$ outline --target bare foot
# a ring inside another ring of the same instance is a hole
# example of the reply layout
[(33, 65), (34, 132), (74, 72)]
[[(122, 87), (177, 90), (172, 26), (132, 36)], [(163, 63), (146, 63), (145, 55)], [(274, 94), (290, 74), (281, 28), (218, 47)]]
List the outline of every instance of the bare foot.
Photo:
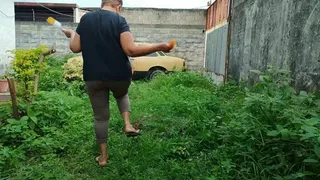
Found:
[(99, 165), (99, 166), (103, 167), (107, 165), (107, 159), (108, 158), (104, 159), (99, 156), (97, 158), (96, 156), (96, 161)]
[(128, 125), (125, 125), (124, 129), (124, 133), (127, 135), (132, 135), (130, 136), (134, 135), (132, 136), (140, 135), (140, 130), (135, 129), (131, 124), (126, 124)]

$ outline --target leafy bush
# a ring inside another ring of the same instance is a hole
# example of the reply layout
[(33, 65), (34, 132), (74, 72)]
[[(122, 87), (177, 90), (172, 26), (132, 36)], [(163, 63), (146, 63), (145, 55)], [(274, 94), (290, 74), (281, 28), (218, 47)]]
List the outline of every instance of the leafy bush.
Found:
[[(6, 147), (0, 153), (0, 163), (7, 166), (0, 166), (2, 168), (11, 168), (17, 165), (20, 161), (25, 159), (27, 155), (31, 157), (40, 157), (49, 154), (60, 154), (66, 151), (68, 147), (71, 147), (73, 142), (80, 136), (88, 133), (79, 131), (80, 125), (79, 127), (73, 127), (79, 120), (80, 119), (84, 120), (88, 117), (84, 117), (85, 111), (91, 110), (89, 109), (82, 99), (67, 95), (67, 93), (58, 92), (40, 93), (32, 104), (20, 104), (23, 117), (19, 120), (11, 119), (7, 119), (7, 121), (0, 129), (0, 137), (1, 135), (0, 145)], [(71, 131), (70, 127), (74, 128)]]
[(68, 92), (69, 95), (73, 96), (82, 97), (86, 95), (85, 86), (84, 82), (76, 78), (77, 79), (65, 79), (66, 74), (63, 74), (67, 71), (62, 69), (61, 67), (65, 66), (68, 60), (69, 60), (75, 57), (71, 55), (67, 55), (62, 59), (55, 57), (51, 57), (48, 61), (50, 67), (50, 71), (48, 71), (44, 72), (41, 76), (41, 80), (39, 86), (40, 86), (40, 90), (45, 91), (63, 91)]
[(20, 93), (20, 96), (29, 101), (31, 96), (33, 92), (34, 80), (36, 70), (38, 70), (40, 73), (46, 70), (46, 64), (44, 60), (44, 63), (39, 64), (39, 59), (42, 53), (43, 53), (49, 49), (45, 46), (39, 46), (39, 47), (32, 49), (19, 49), (8, 51), (13, 54), (12, 58), (11, 65), (7, 75), (13, 77), (17, 83), (17, 92)]
[(82, 56), (78, 56), (80, 57), (75, 57), (71, 58), (63, 65), (64, 73), (64, 78), (68, 80), (74, 81), (75, 80), (83, 80), (83, 60)]
[[(291, 82), (289, 71), (279, 70), (271, 67), (266, 74), (261, 74), (260, 78), (261, 82), (250, 88), (245, 91), (245, 97), (240, 99), (239, 103), (231, 102), (226, 104), (230, 110), (227, 116), (224, 116), (224, 120), (220, 126), (215, 127), (211, 134), (217, 137), (214, 142), (217, 142), (217, 148), (214, 152), (220, 165), (215, 171), (216, 177), (235, 178), (247, 179), (253, 176), (258, 177), (281, 179), (297, 179), (302, 177), (315, 178), (319, 175), (319, 157), (320, 159), (319, 137), (320, 109), (318, 104), (319, 98), (305, 92), (301, 92), (297, 96), (294, 89), (289, 86)], [(227, 109), (224, 105), (220, 105), (220, 108)]]
[(111, 114), (109, 134), (109, 145), (110, 161), (107, 169), (99, 169), (93, 159), (98, 150), (95, 143), (92, 112), (89, 101), (81, 82), (65, 80), (61, 67), (66, 61), (49, 61), (49, 70), (43, 73), (40, 85), (42, 90), (32, 104), (20, 104), (22, 118), (18, 120), (10, 119), (9, 104), (0, 104), (0, 110), (6, 111), (0, 114), (0, 160), (1, 178), (18, 179), (37, 179), (56, 178), (81, 179), (280, 179), (318, 179), (320, 174), (319, 152), (320, 98), (315, 93), (297, 92), (290, 86), (291, 81), (289, 72), (271, 67), (266, 73), (255, 71), (260, 76), (260, 81), (252, 86), (237, 85), (230, 83), (220, 86), (213, 85), (211, 81), (196, 73), (184, 72), (161, 76), (150, 82), (139, 82), (132, 84), (129, 94), (131, 99), (132, 111), (135, 126), (142, 128), (142, 136), (130, 139), (121, 135), (123, 122), (117, 111), (116, 101), (111, 99)]

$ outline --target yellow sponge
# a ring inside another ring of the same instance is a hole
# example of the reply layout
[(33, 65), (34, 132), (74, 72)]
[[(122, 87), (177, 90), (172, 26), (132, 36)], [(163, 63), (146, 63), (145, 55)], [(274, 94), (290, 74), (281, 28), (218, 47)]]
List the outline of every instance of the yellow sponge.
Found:
[(173, 48), (176, 46), (176, 41), (175, 40), (171, 40), (170, 43), (170, 47)]
[(48, 17), (47, 20), (47, 22), (51, 25), (58, 27), (61, 27), (61, 23), (53, 18), (54, 17)]

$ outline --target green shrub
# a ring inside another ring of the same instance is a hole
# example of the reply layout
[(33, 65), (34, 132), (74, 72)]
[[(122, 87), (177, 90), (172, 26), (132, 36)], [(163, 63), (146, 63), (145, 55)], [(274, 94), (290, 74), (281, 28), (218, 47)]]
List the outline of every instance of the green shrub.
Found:
[(76, 80), (81, 81), (83, 80), (83, 61), (82, 56), (78, 56), (80, 57), (74, 57), (69, 59), (63, 66), (64, 74), (64, 78), (67, 80), (72, 81)]
[(89, 118), (91, 119), (91, 116), (86, 117), (86, 111), (90, 110), (82, 99), (72, 96), (68, 96), (67, 93), (55, 92), (47, 92), (45, 93), (39, 93), (38, 97), (34, 100), (32, 104), (20, 104), (21, 113), (23, 116), (20, 120), (11, 119), (7, 119), (7, 121), (0, 129), (0, 137), (1, 135), (0, 145), (6, 147), (0, 153), (0, 164), (7, 165), (4, 167), (9, 168), (19, 164), (19, 159), (24, 159), (26, 155), (33, 157), (41, 157), (48, 154), (59, 154), (65, 152), (68, 148), (73, 146), (73, 142), (77, 140), (81, 136), (89, 133), (79, 130), (87, 125), (75, 126), (78, 122), (82, 123)]
[(217, 86), (197, 73), (187, 72), (174, 73), (166, 76), (162, 75), (149, 82), (139, 82), (132, 84), (129, 92), (132, 108), (132, 118), (136, 126), (142, 128), (142, 136), (135, 138), (127, 138), (122, 135), (123, 122), (118, 112), (115, 99), (111, 99), (111, 116), (109, 128), (109, 145), (110, 161), (107, 169), (100, 169), (93, 160), (98, 151), (94, 136), (92, 110), (82, 82), (64, 80), (62, 66), (67, 61), (52, 61), (47, 72), (43, 73), (41, 84), (42, 90), (32, 104), (19, 104), (23, 116), (19, 121), (8, 118), (10, 114), (8, 104), (0, 104), (0, 108), (6, 112), (0, 114), (0, 156), (1, 178), (28, 179), (62, 178), (69, 179), (280, 179), (318, 179), (320, 174), (319, 168), (320, 144), (319, 138), (320, 112), (320, 98), (315, 94), (295, 91), (291, 86), (290, 72), (271, 68), (265, 73), (254, 71), (260, 75), (260, 81), (253, 86), (237, 85), (233, 83)]
[(18, 49), (9, 51), (12, 55), (12, 59), (10, 69), (8, 69), (8, 72), (6, 76), (9, 76), (14, 78), (16, 83), (18, 95), (18, 97), (23, 97), (23, 100), (27, 101), (31, 101), (31, 99), (33, 94), (34, 78), (37, 70), (40, 74), (46, 70), (46, 62), (47, 56), (43, 63), (39, 64), (39, 60), (41, 56), (41, 54), (47, 51), (49, 49), (45, 46), (39, 46), (39, 47), (32, 49)]
[(63, 67), (67, 62), (67, 61), (73, 58), (73, 56), (67, 55), (69, 56), (65, 56), (62, 60), (56, 57), (51, 57), (48, 61), (48, 65), (50, 69), (51, 70), (45, 72), (41, 75), (40, 88), (41, 91), (61, 91), (68, 92), (69, 95), (73, 96), (82, 97), (86, 97), (86, 93), (85, 86), (84, 82), (78, 79), (65, 79), (66, 74), (64, 73), (67, 72), (60, 67)]

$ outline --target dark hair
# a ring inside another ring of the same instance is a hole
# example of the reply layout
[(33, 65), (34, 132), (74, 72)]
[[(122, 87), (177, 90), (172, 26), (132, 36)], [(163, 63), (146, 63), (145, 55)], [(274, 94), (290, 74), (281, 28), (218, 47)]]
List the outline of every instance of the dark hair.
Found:
[(102, 7), (109, 4), (110, 5), (116, 5), (120, 4), (122, 7), (123, 3), (123, 0), (102, 0), (101, 4), (101, 8)]

